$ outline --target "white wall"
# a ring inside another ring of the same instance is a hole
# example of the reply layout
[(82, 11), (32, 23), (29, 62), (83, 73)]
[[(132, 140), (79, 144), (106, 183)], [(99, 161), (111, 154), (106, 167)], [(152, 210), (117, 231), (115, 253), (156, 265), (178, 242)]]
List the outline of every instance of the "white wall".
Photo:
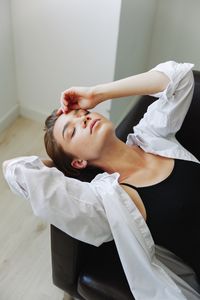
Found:
[[(199, 15), (200, 11), (200, 0), (159, 0), (155, 1), (127, 0), (122, 1), (122, 5), (120, 21), (119, 35), (116, 66), (116, 79), (122, 78), (138, 72), (142, 72), (151, 68), (157, 64), (169, 60), (175, 60), (179, 62), (191, 62), (195, 64), (194, 69), (200, 70), (200, 19)], [(112, 101), (111, 118), (116, 125), (118, 124), (137, 98), (138, 97), (120, 99)]]
[(155, 20), (154, 27), (154, 34), (152, 39), (152, 43), (149, 58), (149, 66), (151, 67), (160, 62), (168, 60), (176, 60), (180, 62), (190, 62), (195, 63), (195, 69), (200, 69), (200, 18), (199, 16), (200, 12), (200, 0), (158, 0), (158, 8)]
[(16, 88), (15, 73), (13, 51), (12, 37), (11, 28), (10, 1), (9, 0), (0, 0), (0, 132), (11, 123), (18, 113), (17, 94)]
[[(30, 0), (12, 0), (12, 11), (17, 77), (18, 93), (22, 114), (40, 118), (48, 114), (58, 106), (61, 91), (73, 85), (90, 85), (110, 81), (114, 79), (114, 73), (120, 10), (121, 0)], [(98, 106), (98, 110), (106, 114), (111, 105), (107, 102)]]
[[(117, 52), (115, 68), (115, 80), (130, 76), (145, 71), (147, 67), (148, 63), (149, 51), (149, 46), (151, 42), (153, 32), (153, 28), (157, 4), (157, 0), (122, 0), (119, 31)], [(122, 119), (137, 99), (137, 97), (128, 97), (120, 100), (116, 99), (112, 101), (111, 116), (111, 120), (117, 125)]]
[[(22, 114), (42, 120), (53, 109), (57, 107), (61, 91), (72, 85), (88, 85), (115, 80), (144, 71), (162, 61), (173, 59), (179, 61), (194, 62), (196, 70), (200, 68), (199, 55), (200, 51), (199, 18), (200, 4), (199, 0), (77, 0), (11, 0), (12, 17), (17, 76), (18, 98), (20, 102)], [(0, 0), (0, 61), (1, 65), (0, 72), (0, 102), (1, 106), (0, 115), (0, 126), (5, 123), (5, 114), (12, 115), (17, 112), (17, 94), (15, 86), (13, 52), (12, 54), (11, 24), (9, 8), (10, 0)], [(111, 114), (111, 120), (117, 124), (121, 120), (132, 104), (137, 98), (130, 98), (112, 101)], [(109, 116), (110, 104), (105, 102), (98, 110)]]

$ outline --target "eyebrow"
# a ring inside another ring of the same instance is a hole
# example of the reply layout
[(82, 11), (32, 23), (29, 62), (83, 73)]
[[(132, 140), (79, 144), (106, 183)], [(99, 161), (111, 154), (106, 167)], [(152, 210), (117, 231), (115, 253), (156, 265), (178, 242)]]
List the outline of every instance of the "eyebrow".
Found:
[[(63, 140), (64, 138), (64, 134), (66, 130), (70, 123), (70, 121), (68, 121), (64, 126), (62, 132)], [(76, 115), (78, 113), (79, 109), (75, 109), (77, 110), (74, 110), (73, 115)]]

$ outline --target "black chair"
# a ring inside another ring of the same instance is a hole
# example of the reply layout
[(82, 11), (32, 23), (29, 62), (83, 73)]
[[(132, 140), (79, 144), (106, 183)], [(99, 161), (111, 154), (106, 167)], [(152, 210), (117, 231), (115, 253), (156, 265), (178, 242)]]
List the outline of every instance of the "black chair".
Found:
[[(76, 299), (95, 300), (133, 300), (134, 298), (130, 291), (114, 242), (109, 242), (104, 244), (99, 247), (95, 247), (79, 241), (71, 237), (57, 228), (51, 225), (51, 246), (53, 283), (58, 287), (63, 290)], [(193, 71), (195, 82), (195, 88), (192, 103), (181, 129), (176, 135), (181, 144), (196, 156), (200, 161), (200, 145), (199, 141), (200, 133), (200, 128), (199, 124), (200, 116), (200, 71)], [(156, 100), (149, 96), (143, 96), (131, 110), (116, 129), (116, 134), (121, 140), (126, 141), (127, 134), (132, 132), (132, 127), (137, 124), (145, 112), (149, 104)], [(100, 171), (92, 169), (90, 174), (80, 179), (86, 181), (90, 180)]]

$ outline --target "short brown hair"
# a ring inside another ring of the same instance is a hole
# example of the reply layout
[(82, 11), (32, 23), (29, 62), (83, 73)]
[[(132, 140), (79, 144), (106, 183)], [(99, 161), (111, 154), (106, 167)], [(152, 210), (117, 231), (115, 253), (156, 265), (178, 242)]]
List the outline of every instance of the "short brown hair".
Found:
[(56, 140), (53, 134), (53, 131), (55, 123), (59, 116), (56, 114), (57, 110), (54, 110), (51, 115), (49, 115), (45, 121), (45, 125), (44, 129), (45, 133), (44, 138), (44, 142), (47, 154), (53, 161), (55, 165), (64, 175), (72, 177), (78, 177), (80, 173), (80, 171), (76, 169), (71, 166), (71, 163), (74, 157), (70, 154), (65, 152), (61, 146)]

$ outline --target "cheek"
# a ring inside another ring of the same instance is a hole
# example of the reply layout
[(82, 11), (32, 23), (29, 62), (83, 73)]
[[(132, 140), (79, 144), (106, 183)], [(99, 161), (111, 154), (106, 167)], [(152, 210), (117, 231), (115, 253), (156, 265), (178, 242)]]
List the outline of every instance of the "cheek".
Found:
[(96, 159), (98, 155), (100, 146), (100, 140), (97, 138), (91, 138), (91, 136), (84, 136), (84, 134), (81, 135), (76, 137), (71, 143), (70, 147), (70, 151), (73, 155), (75, 157), (83, 159), (88, 161), (89, 160)]
[(83, 158), (83, 155), (85, 155), (85, 152), (88, 151), (88, 144), (89, 144), (87, 140), (86, 139), (83, 135), (78, 135), (70, 140), (70, 145), (65, 145), (65, 149), (68, 148), (68, 151), (75, 157), (79, 158)]
[(97, 132), (96, 137), (95, 135), (96, 140), (97, 140), (102, 144), (106, 144), (110, 139), (112, 135), (113, 137), (114, 129), (113, 124), (110, 122), (106, 122), (108, 123), (105, 123), (101, 126)]
[(90, 135), (86, 132), (81, 132), (71, 140), (70, 145), (68, 148), (69, 150), (74, 156), (87, 160), (97, 159), (101, 154), (106, 145), (109, 141), (110, 140), (110, 136), (113, 135), (114, 129), (113, 124), (111, 123), (105, 123), (100, 127), (99, 127), (93, 135)]

